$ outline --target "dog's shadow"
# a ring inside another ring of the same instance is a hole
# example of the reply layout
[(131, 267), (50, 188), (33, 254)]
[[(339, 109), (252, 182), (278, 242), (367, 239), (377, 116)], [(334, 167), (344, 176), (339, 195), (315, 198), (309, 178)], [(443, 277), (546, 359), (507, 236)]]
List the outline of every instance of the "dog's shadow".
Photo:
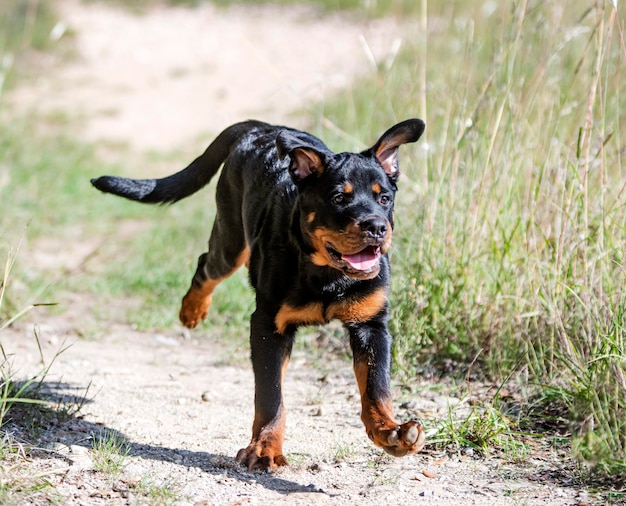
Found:
[(29, 398), (43, 401), (43, 403), (26, 403), (16, 402), (11, 407), (4, 427), (6, 432), (15, 435), (33, 449), (29, 451), (30, 458), (56, 458), (65, 462), (71, 466), (74, 462), (72, 454), (60, 450), (65, 447), (79, 446), (91, 450), (98, 441), (114, 441), (127, 456), (172, 463), (176, 465), (200, 470), (215, 477), (216, 481), (223, 480), (235, 480), (246, 483), (255, 483), (275, 492), (287, 495), (293, 493), (326, 493), (312, 485), (305, 485), (279, 477), (281, 473), (250, 472), (238, 463), (233, 456), (152, 445), (134, 441), (123, 433), (115, 428), (85, 420), (80, 413), (83, 407), (93, 402), (85, 388), (61, 382), (43, 382), (36, 383), (35, 387), (23, 393)]
[(247, 483), (257, 483), (270, 490), (283, 494), (299, 493), (324, 492), (313, 485), (304, 485), (280, 477), (280, 472), (276, 474), (265, 472), (249, 472), (236, 461), (234, 457), (206, 452), (178, 449), (134, 443), (130, 443), (130, 454), (141, 458), (172, 462), (190, 468), (200, 468), (203, 472), (215, 476), (217, 480), (235, 480)]

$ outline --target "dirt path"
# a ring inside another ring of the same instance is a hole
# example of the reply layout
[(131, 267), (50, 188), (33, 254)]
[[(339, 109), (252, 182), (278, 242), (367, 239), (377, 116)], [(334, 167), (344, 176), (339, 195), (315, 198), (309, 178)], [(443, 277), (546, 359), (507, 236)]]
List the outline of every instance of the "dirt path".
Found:
[[(589, 499), (584, 492), (556, 485), (547, 478), (553, 462), (533, 457), (517, 467), (495, 458), (483, 460), (428, 451), (416, 456), (394, 460), (371, 446), (360, 423), (357, 390), (349, 363), (320, 360), (299, 349), (290, 365), (286, 390), (288, 417), (286, 452), (292, 464), (274, 475), (245, 472), (232, 458), (249, 441), (253, 401), (252, 372), (245, 359), (246, 351), (226, 349), (216, 336), (186, 337), (177, 327), (161, 335), (138, 333), (123, 322), (98, 322), (110, 326), (106, 340), (90, 340), (77, 338), (85, 324), (84, 304), (75, 304), (59, 316), (30, 315), (30, 319), (40, 323), (45, 355), (49, 360), (64, 342), (73, 345), (56, 359), (45, 386), (55, 392), (87, 397), (78, 417), (50, 421), (33, 465), (49, 475), (64, 504), (133, 504), (159, 501), (147, 492), (148, 488), (173, 490), (172, 504), (430, 504), (437, 505), (580, 504)], [(271, 121), (290, 121), (290, 112), (351, 81), (371, 65), (361, 42), (365, 40), (381, 61), (394, 46), (393, 38), (404, 31), (389, 20), (362, 25), (339, 17), (319, 18), (302, 9), (282, 11), (275, 8), (241, 8), (222, 10), (206, 5), (198, 9), (160, 8), (136, 15), (98, 3), (63, 2), (64, 21), (76, 36), (77, 57), (68, 63), (53, 62), (31, 83), (15, 91), (9, 98), (20, 109), (34, 109), (45, 115), (67, 110), (81, 118), (77, 130), (87, 140), (126, 144), (132, 152), (173, 150), (240, 119), (254, 116)], [(121, 475), (114, 480), (93, 471), (92, 436), (107, 430), (127, 440), (130, 452)], [(3, 335), (20, 371), (36, 371), (40, 366), (30, 324), (22, 323)], [(444, 417), (450, 400), (424, 385), (417, 397), (397, 395), (400, 416), (421, 415)]]
[(194, 9), (159, 7), (138, 15), (97, 2), (85, 5), (73, 0), (63, 0), (62, 7), (64, 28), (75, 37), (76, 59), (61, 66), (54, 62), (41, 64), (51, 66), (33, 77), (32, 82), (13, 93), (11, 100), (22, 108), (33, 108), (41, 114), (63, 113), (82, 120), (77, 130), (85, 139), (127, 145), (136, 150), (166, 151), (198, 140), (204, 146), (208, 137), (234, 122), (249, 118), (261, 118), (269, 122), (290, 122), (294, 109), (304, 109), (371, 69), (373, 62), (383, 63), (394, 55), (402, 33), (394, 21), (386, 20), (356, 23), (339, 16), (321, 17), (310, 9), (248, 6), (220, 9), (206, 3)]
[[(53, 482), (67, 504), (132, 504), (140, 498), (136, 485), (143, 482), (175, 491), (176, 504), (328, 504), (340, 505), (421, 504), (447, 505), (578, 504), (588, 496), (538, 479), (554, 463), (535, 458), (518, 467), (497, 459), (486, 460), (452, 456), (430, 451), (403, 459), (394, 459), (370, 446), (359, 420), (359, 399), (349, 363), (320, 362), (301, 350), (296, 351), (289, 371), (285, 394), (288, 411), (286, 447), (290, 466), (273, 475), (247, 472), (234, 462), (233, 455), (248, 442), (252, 417), (253, 387), (251, 368), (240, 365), (242, 356), (233, 357), (212, 339), (184, 340), (174, 331), (166, 335), (139, 334), (122, 324), (112, 324), (108, 338), (103, 341), (76, 340), (71, 318), (52, 318), (42, 330), (48, 341), (44, 346), (48, 359), (56, 352), (63, 337), (73, 341), (72, 346), (57, 358), (46, 385), (52, 392), (82, 395), (89, 384), (80, 418), (51, 424), (42, 437), (42, 450), (35, 464), (41, 469), (57, 469)], [(128, 442), (130, 451), (122, 476), (112, 482), (104, 475), (95, 473), (90, 453), (94, 437), (104, 430), (113, 431)], [(444, 417), (447, 402), (455, 400), (427, 393), (417, 400), (418, 411)], [(16, 351), (21, 358), (30, 357), (34, 365), (37, 354), (28, 335)], [(398, 394), (398, 400), (411, 400)]]

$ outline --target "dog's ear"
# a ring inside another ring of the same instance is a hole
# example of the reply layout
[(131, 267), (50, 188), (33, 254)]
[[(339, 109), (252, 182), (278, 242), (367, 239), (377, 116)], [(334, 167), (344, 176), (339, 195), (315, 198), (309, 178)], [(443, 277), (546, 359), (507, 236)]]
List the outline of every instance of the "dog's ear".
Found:
[(324, 156), (324, 151), (327, 149), (322, 142), (310, 135), (299, 132), (284, 130), (277, 135), (276, 144), (279, 158), (282, 159), (289, 155), (291, 161), (289, 169), (290, 174), (295, 182), (301, 181), (312, 175), (321, 175), (325, 169)]
[(421, 136), (425, 128), (424, 122), (419, 119), (409, 119), (397, 124), (386, 131), (369, 151), (377, 158), (387, 175), (393, 180), (396, 181), (399, 175), (398, 152), (399, 145), (416, 142)]

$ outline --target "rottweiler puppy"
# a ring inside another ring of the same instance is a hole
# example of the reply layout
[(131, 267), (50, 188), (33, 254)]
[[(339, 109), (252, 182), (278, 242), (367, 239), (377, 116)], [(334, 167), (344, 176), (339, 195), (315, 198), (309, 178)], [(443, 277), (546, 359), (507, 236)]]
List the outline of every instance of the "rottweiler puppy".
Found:
[(250, 444), (238, 452), (237, 459), (250, 469), (273, 470), (288, 463), (283, 454), (285, 420), (282, 387), (297, 327), (340, 320), (347, 330), (353, 354), (353, 366), (362, 401), (362, 418), (368, 438), (394, 457), (419, 452), (426, 438), (419, 421), (400, 423), (393, 417), (390, 380), (392, 338), (387, 329), (390, 270), (387, 254), (392, 240), (394, 199), (399, 175), (398, 146), (417, 141), (426, 127), (420, 119), (408, 119), (388, 129), (371, 148), (359, 153), (333, 153), (317, 137), (299, 130), (249, 120), (225, 129), (201, 155), (182, 171), (161, 179), (137, 179), (103, 176), (91, 181), (100, 190), (145, 203), (173, 203), (190, 195), (204, 187), (224, 164), (216, 191), (217, 213), (210, 237), (208, 251), (201, 255), (190, 287), (181, 304), (180, 321), (191, 329), (207, 316), (215, 287), (244, 264), (249, 268), (249, 278), (256, 295), (256, 308), (250, 320), (251, 357), (255, 380), (255, 413)]

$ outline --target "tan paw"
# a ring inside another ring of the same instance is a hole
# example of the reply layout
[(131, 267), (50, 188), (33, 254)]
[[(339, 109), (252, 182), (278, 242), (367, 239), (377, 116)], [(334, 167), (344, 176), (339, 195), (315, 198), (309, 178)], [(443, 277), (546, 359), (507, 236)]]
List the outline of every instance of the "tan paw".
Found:
[(279, 466), (288, 466), (288, 461), (282, 454), (282, 450), (273, 447), (269, 445), (265, 445), (260, 442), (255, 442), (250, 444), (247, 448), (240, 449), (235, 459), (245, 466), (249, 471), (256, 470), (271, 472), (275, 471)]

